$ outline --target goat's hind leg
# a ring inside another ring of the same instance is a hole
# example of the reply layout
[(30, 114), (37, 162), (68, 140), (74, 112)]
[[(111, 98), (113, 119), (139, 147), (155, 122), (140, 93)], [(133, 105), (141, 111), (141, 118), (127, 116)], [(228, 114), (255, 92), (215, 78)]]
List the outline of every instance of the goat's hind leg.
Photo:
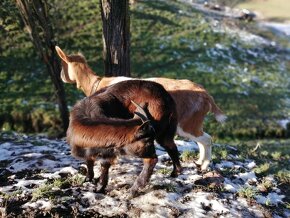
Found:
[(202, 171), (203, 171), (207, 170), (212, 158), (212, 140), (211, 136), (204, 132), (203, 133), (201, 136), (195, 138), (195, 140), (198, 144), (200, 151), (200, 156), (196, 164), (200, 165)]
[(114, 160), (115, 159), (102, 159), (101, 162), (101, 173), (99, 177), (97, 178), (96, 191), (98, 193), (105, 193), (105, 189), (108, 183), (109, 175), (109, 169), (112, 164)]
[(179, 127), (177, 132), (178, 134), (179, 135), (185, 137), (194, 141), (197, 142), (199, 149), (199, 159), (196, 161), (195, 162), (197, 165), (201, 167), (201, 170), (207, 170), (208, 166), (210, 163), (212, 156), (211, 152), (212, 148), (212, 139), (210, 135), (200, 130), (196, 131), (183, 130), (183, 129)]
[(166, 151), (169, 155), (173, 163), (173, 171), (172, 171), (170, 176), (173, 177), (177, 177), (182, 171), (182, 167), (179, 158), (179, 153), (176, 145), (173, 139), (174, 138), (163, 141), (157, 141)]
[(202, 171), (207, 170), (212, 158), (212, 140), (211, 136), (204, 132), (203, 132), (201, 136), (197, 137), (192, 136), (194, 137), (190, 138), (197, 142), (199, 149), (200, 153), (199, 158), (195, 163), (199, 166), (200, 166)]

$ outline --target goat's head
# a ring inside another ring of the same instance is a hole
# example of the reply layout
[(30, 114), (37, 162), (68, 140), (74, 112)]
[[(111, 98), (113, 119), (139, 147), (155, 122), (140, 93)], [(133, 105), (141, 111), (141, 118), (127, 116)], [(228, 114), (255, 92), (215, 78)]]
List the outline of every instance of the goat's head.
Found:
[(85, 65), (87, 64), (85, 59), (83, 55), (79, 53), (80, 54), (72, 55), (67, 55), (60, 47), (56, 46), (55, 47), (57, 53), (61, 59), (62, 70), (61, 73), (61, 79), (66, 83), (78, 83), (77, 80), (78, 79), (77, 74), (81, 72), (77, 72), (76, 67), (76, 66), (81, 65)]
[(138, 127), (137, 131), (135, 132), (133, 142), (129, 144), (126, 148), (126, 153), (131, 154), (136, 154), (141, 157), (148, 157), (152, 156), (155, 152), (154, 146), (155, 132), (151, 122), (148, 117), (149, 113), (147, 109), (148, 104), (146, 102), (143, 107), (136, 103), (132, 101), (131, 101), (134, 106), (135, 104), (136, 108), (136, 109), (134, 113), (135, 114), (134, 118), (139, 118), (142, 120), (142, 124)]

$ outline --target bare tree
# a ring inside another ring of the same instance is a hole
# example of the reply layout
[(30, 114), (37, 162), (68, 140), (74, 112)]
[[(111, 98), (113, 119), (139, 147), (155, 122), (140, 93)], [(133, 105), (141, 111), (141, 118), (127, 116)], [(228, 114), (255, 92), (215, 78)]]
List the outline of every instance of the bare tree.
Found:
[(52, 25), (49, 19), (48, 10), (48, 3), (44, 0), (16, 0), (16, 4), (20, 12), (22, 18), (25, 24), (35, 48), (46, 65), (48, 71), (55, 88), (57, 99), (63, 125), (63, 133), (65, 133), (68, 126), (69, 120), (69, 115), (66, 102), (64, 89), (63, 84), (60, 78), (60, 72), (61, 70), (59, 61), (56, 54), (54, 37)]
[(130, 76), (130, 30), (129, 7), (129, 0), (100, 0), (101, 14), (102, 18), (103, 34), (103, 51), (104, 71), (106, 76)]

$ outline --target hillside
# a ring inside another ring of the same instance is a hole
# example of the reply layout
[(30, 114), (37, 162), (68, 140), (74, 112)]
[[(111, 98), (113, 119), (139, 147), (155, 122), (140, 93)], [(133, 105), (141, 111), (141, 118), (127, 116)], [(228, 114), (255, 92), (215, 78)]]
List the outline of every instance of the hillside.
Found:
[[(205, 131), (214, 137), (213, 159), (208, 172), (201, 172), (194, 163), (198, 156), (197, 145), (193, 142), (177, 137), (175, 141), (178, 146), (181, 161), (184, 168), (182, 175), (174, 179), (169, 177), (172, 167), (169, 157), (160, 146), (156, 145), (159, 160), (149, 185), (140, 191), (140, 195), (133, 199), (127, 194), (142, 165), (140, 159), (123, 157), (111, 168), (109, 184), (106, 195), (95, 193), (93, 184), (84, 182), (86, 168), (83, 163), (71, 156), (69, 146), (64, 139), (54, 139), (60, 131), (60, 121), (53, 87), (44, 65), (39, 59), (25, 30), (13, 1), (3, 0), (0, 4), (0, 183), (0, 217), (113, 217), (214, 217), (290, 217), (290, 127), (289, 123), (290, 111), (290, 41), (289, 36), (264, 23), (243, 21), (222, 14), (204, 13), (194, 7), (192, 1), (138, 0), (131, 7), (131, 54), (132, 76), (141, 78), (162, 76), (172, 78), (189, 79), (204, 86), (227, 115), (229, 120), (223, 125), (218, 124), (210, 114), (205, 120)], [(98, 75), (103, 76), (101, 27), (98, 0), (68, 1), (48, 0), (50, 7), (50, 13), (58, 45), (68, 53), (83, 52), (89, 64)], [(65, 84), (69, 109), (85, 95), (71, 84)], [(97, 176), (99, 164), (94, 169)]]
[[(206, 130), (217, 137), (245, 137), (249, 138), (264, 137), (282, 137), (288, 134), (285, 128), (281, 125), (289, 115), (289, 49), (289, 41), (284, 38), (276, 39), (274, 34), (268, 30), (260, 29), (257, 24), (244, 22), (228, 18), (207, 16), (197, 11), (185, 2), (173, 1), (139, 1), (131, 7), (131, 58), (133, 77), (151, 77), (160, 76), (174, 78), (186, 78), (205, 86), (228, 116), (228, 121), (222, 128), (213, 121), (213, 117), (209, 116), (206, 126)], [(57, 133), (60, 127), (55, 102), (54, 91), (44, 66), (37, 56), (24, 29), (14, 5), (9, 1), (2, 1), (1, 14), (2, 26), (0, 38), (1, 42), (1, 61), (0, 65), (1, 95), (0, 124), (3, 130), (14, 130), (27, 132), (46, 131), (53, 135)], [(58, 43), (64, 50), (73, 53), (80, 51), (87, 57), (89, 63), (98, 74), (102, 76), (101, 45), (101, 30), (98, 1), (70, 1), (66, 3), (50, 0), (51, 9), (50, 11)], [(71, 85), (66, 85), (67, 96), (70, 106), (84, 95)]]

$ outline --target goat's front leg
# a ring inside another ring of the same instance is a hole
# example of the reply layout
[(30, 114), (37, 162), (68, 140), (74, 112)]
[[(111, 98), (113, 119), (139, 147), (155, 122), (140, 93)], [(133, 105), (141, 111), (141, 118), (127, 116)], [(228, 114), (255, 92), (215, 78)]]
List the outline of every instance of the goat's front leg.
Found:
[(101, 174), (99, 178), (98, 179), (97, 187), (96, 188), (96, 192), (101, 193), (105, 193), (105, 189), (108, 183), (109, 175), (109, 169), (112, 164), (113, 160), (111, 159), (103, 159), (101, 163)]
[(158, 159), (156, 156), (152, 158), (144, 158), (143, 161), (144, 165), (142, 171), (137, 178), (134, 183), (130, 190), (132, 197), (136, 196), (137, 192), (139, 188), (144, 188), (147, 184), (148, 183), (151, 176), (153, 172), (153, 170), (155, 166), (158, 161)]

